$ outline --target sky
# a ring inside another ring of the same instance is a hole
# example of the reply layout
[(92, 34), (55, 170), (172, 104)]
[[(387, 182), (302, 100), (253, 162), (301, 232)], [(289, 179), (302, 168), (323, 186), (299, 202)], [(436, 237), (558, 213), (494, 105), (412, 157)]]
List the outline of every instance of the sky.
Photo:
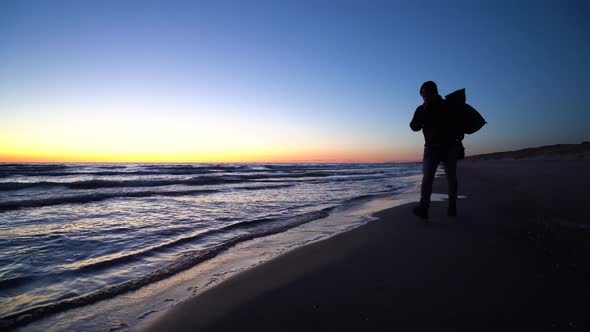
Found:
[(334, 0), (298, 1), (5, 1), (0, 2), (0, 162), (32, 161), (51, 162), (376, 162), (420, 160), (424, 142), (422, 134), (410, 131), (409, 124), (415, 109), (422, 101), (418, 91), (424, 81), (435, 80), (442, 96), (465, 87), (468, 101), (489, 122), (482, 130), (464, 139), (467, 155), (590, 140), (590, 119), (585, 88), (590, 70), (590, 6), (583, 1), (468, 1), (458, 2)]

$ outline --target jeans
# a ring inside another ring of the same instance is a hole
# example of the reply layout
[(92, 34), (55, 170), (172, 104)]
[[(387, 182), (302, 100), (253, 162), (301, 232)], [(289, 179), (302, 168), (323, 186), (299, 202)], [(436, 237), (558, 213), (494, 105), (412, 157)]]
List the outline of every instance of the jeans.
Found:
[(425, 146), (423, 158), (423, 176), (421, 188), (421, 193), (420, 206), (424, 208), (429, 208), (434, 178), (438, 165), (443, 162), (445, 173), (448, 183), (448, 191), (449, 205), (455, 205), (457, 200), (458, 185), (456, 167), (457, 169), (457, 158), (459, 151), (459, 143), (457, 142), (447, 145)]

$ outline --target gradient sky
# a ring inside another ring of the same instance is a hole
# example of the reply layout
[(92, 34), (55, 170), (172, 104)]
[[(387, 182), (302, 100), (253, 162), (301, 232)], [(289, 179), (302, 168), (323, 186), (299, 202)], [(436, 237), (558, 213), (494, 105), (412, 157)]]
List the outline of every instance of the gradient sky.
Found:
[(417, 90), (425, 80), (437, 81), (441, 95), (466, 87), (468, 102), (482, 113), (489, 123), (479, 132), (464, 139), (468, 155), (560, 143), (577, 143), (590, 139), (590, 113), (587, 108), (586, 84), (590, 73), (590, 6), (584, 1), (479, 2), (369, 1), (103, 1), (0, 1), (0, 161), (381, 161), (420, 160), (423, 143), (422, 134), (411, 132), (408, 125), (414, 110), (422, 102)]

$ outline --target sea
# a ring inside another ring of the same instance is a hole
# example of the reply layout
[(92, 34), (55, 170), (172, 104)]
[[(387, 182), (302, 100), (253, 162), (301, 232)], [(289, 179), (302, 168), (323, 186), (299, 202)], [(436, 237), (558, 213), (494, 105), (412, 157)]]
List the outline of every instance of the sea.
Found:
[[(107, 301), (179, 277), (201, 280), (199, 286), (187, 287), (190, 296), (227, 277), (265, 260), (259, 257), (272, 257), (301, 246), (359, 226), (371, 220), (369, 213), (346, 213), (377, 199), (391, 199), (416, 192), (421, 170), (419, 163), (336, 164), (318, 163), (182, 163), (0, 163), (0, 320), (4, 327), (26, 324), (52, 316), (65, 317), (64, 312)], [(110, 317), (108, 331), (133, 327), (128, 320)], [(98, 326), (62, 325), (55, 320), (47, 326), (103, 330), (105, 321)], [(162, 309), (150, 310), (146, 304), (143, 314), (132, 314), (136, 320)], [(182, 300), (177, 297), (161, 299), (171, 305)], [(46, 330), (42, 323), (37, 329)]]

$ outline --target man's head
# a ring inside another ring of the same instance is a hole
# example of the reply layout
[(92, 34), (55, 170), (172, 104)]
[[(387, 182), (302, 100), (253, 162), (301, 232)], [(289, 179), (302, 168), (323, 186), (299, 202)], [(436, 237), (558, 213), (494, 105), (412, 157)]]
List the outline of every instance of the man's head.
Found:
[(425, 103), (427, 103), (430, 101), (432, 101), (433, 97), (437, 96), (438, 94), (438, 89), (436, 83), (432, 81), (428, 81), (424, 83), (423, 83), (420, 89), (420, 94), (422, 97)]

